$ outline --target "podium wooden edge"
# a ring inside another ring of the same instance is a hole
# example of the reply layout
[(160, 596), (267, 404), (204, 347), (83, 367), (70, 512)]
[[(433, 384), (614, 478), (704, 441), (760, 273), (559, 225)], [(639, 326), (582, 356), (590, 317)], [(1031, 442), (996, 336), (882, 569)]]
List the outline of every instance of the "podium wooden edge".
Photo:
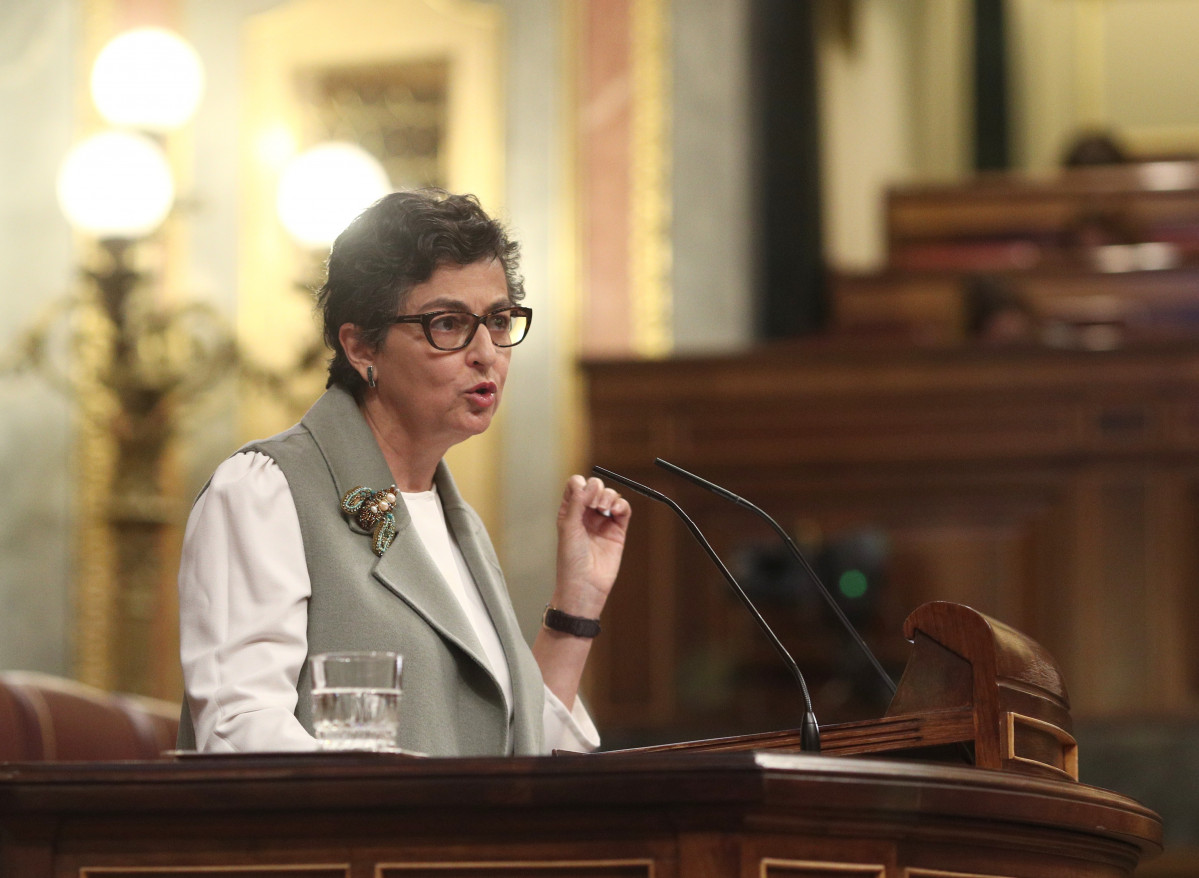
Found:
[[(833, 755), (885, 755), (947, 761), (1058, 780), (1078, 781), (1078, 748), (1072, 732), (1068, 698), (1059, 668), (1046, 650), (1026, 635), (963, 604), (933, 601), (916, 609), (905, 622), (904, 631), (914, 648), (889, 708), (881, 718), (828, 725), (821, 728), (821, 753)], [(724, 752), (759, 751), (802, 752), (799, 728), (630, 748), (607, 753)]]

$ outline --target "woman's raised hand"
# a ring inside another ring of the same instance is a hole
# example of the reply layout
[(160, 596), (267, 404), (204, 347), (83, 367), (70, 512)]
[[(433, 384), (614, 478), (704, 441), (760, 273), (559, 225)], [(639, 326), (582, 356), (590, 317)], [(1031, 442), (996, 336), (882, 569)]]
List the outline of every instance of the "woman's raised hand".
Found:
[(557, 581), (552, 604), (565, 612), (589, 618), (598, 618), (618, 572), (631, 512), (630, 504), (614, 490), (595, 477), (587, 479), (579, 475), (572, 475), (567, 482), (557, 517), (558, 540), (557, 563)]

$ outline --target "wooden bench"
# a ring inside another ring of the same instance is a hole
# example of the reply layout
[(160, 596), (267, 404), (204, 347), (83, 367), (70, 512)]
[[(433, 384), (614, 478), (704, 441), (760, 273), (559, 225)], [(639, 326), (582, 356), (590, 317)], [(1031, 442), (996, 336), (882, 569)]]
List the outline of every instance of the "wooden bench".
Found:
[[(1032, 325), (1029, 341), (1076, 347), (1111, 346), (1135, 337), (1193, 335), (1199, 332), (1199, 162), (1154, 162), (1063, 170), (1047, 177), (988, 172), (959, 183), (894, 186), (886, 194), (887, 265), (876, 272), (833, 272), (830, 291), (830, 331), (835, 334), (876, 335), (926, 343), (959, 343), (978, 335), (969, 318), (972, 285), (986, 282), (1020, 305)], [(1097, 323), (1105, 327), (1100, 333), (1086, 330)]]

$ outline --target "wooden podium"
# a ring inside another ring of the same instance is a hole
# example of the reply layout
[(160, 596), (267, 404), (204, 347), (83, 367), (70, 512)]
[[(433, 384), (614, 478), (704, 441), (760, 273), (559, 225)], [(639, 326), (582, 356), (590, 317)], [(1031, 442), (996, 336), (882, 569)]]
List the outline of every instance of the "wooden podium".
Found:
[[(823, 755), (783, 751), (796, 747), (797, 733), (780, 733), (589, 756), (495, 759), (424, 759), (382, 754), (250, 754), (242, 756), (183, 755), (154, 762), (0, 764), (0, 876), (7, 878), (277, 878), (290, 875), (305, 878), (661, 878), (1034, 878), (1131, 875), (1139, 862), (1161, 851), (1162, 827), (1156, 814), (1127, 797), (1078, 783), (1065, 689), (1052, 659), (1028, 638), (970, 609), (952, 604), (928, 604), (911, 615), (906, 626), (914, 651), (889, 712), (878, 720), (825, 728)], [(850, 753), (938, 757), (948, 746), (951, 759), (969, 757), (977, 766), (839, 756)]]
[[(971, 608), (948, 602), (933, 602), (916, 609), (905, 622), (904, 634), (914, 647), (889, 708), (881, 719), (831, 725), (822, 730), (822, 752), (836, 754), (894, 754), (941, 761), (964, 762), (980, 767), (1065, 780), (1078, 780), (1078, 759), (1065, 684), (1053, 659), (1041, 646), (1014, 629)], [(642, 748), (626, 752), (783, 750), (800, 751), (800, 731), (785, 731)]]
[(281, 878), (568, 878), (801, 878), (1063, 878), (1127, 876), (1160, 846), (1160, 822), (1150, 810), (1116, 794), (1084, 785), (994, 771), (897, 761), (768, 752), (613, 755), (600, 758), (426, 759), (363, 755), (234, 756), (131, 763), (30, 763), (0, 768), (0, 873), (7, 878)]

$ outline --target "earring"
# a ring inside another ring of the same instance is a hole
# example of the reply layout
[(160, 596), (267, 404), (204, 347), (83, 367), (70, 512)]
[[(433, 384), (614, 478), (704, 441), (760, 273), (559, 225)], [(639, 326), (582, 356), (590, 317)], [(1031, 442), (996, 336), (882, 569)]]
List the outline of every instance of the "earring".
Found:
[(368, 365), (366, 370), (367, 374), (367, 383), (370, 388), (375, 388), (377, 384), (375, 377), (375, 369), (373, 365)]

